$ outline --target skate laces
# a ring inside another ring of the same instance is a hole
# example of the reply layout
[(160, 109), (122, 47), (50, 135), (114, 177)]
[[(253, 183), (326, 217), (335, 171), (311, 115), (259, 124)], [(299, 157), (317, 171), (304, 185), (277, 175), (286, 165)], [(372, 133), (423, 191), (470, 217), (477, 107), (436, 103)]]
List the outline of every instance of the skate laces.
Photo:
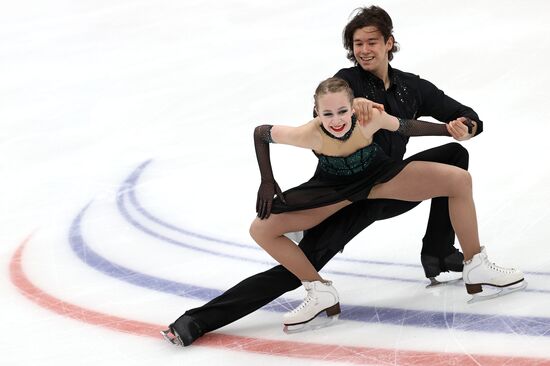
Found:
[[(301, 311), (308, 306), (309, 303), (316, 300), (318, 298), (315, 296), (311, 294), (314, 293), (315, 289), (313, 284), (309, 284), (305, 286), (307, 293), (307, 294), (302, 303), (296, 308), (291, 311), (291, 313), (297, 313)], [(331, 283), (332, 282), (328, 281), (324, 284), (330, 285)]]
[(296, 308), (291, 311), (291, 313), (297, 313), (306, 308), (309, 303), (315, 299), (314, 297), (309, 294), (309, 291), (311, 290), (306, 290), (308, 291), (308, 295), (304, 298), (303, 302)]
[[(303, 284), (306, 290), (307, 294), (303, 301), (302, 302), (297, 308), (293, 309), (290, 313), (294, 314), (299, 312), (306, 308), (310, 302), (319, 300), (318, 299), (318, 297), (314, 295), (317, 289), (316, 289), (314, 284), (309, 282)], [(320, 281), (323, 285), (328, 286), (332, 286), (332, 281), (324, 280), (325, 281)]]
[(500, 266), (489, 260), (486, 254), (484, 254), (483, 256), (482, 254), (483, 261), (487, 267), (488, 266), (491, 270), (497, 271), (503, 273), (512, 273), (516, 271), (516, 269), (514, 268), (508, 268)]

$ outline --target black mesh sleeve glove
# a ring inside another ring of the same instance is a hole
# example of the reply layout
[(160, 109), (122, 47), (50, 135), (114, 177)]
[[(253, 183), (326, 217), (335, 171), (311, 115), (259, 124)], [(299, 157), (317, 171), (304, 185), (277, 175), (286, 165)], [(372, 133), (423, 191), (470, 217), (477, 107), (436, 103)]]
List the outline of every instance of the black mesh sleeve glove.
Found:
[[(447, 129), (446, 124), (442, 123), (435, 123), (418, 120), (412, 120), (408, 119), (398, 118), (399, 122), (399, 129), (396, 131), (404, 136), (451, 136)], [(468, 127), (468, 131), (470, 134), (472, 133), (473, 125), (472, 121), (468, 118), (462, 123)]]
[(474, 124), (472, 120), (468, 117), (464, 117), (465, 120), (462, 123), (467, 126), (468, 130), (468, 133), (471, 135), (473, 132)]
[(254, 133), (254, 142), (256, 154), (261, 176), (261, 182), (257, 196), (256, 208), (257, 216), (261, 219), (265, 219), (269, 217), (271, 212), (272, 204), (275, 194), (285, 203), (286, 203), (280, 188), (274, 179), (270, 159), (269, 148), (269, 144), (273, 142), (271, 135), (271, 131), (272, 125), (262, 125), (255, 128)]

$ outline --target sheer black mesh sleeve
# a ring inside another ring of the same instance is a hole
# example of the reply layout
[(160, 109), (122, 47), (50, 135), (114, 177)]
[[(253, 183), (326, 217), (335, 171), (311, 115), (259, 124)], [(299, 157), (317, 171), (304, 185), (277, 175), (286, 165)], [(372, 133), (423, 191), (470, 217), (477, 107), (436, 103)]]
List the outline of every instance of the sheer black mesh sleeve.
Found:
[(396, 131), (404, 136), (451, 136), (447, 129), (446, 124), (440, 123), (435, 123), (417, 120), (412, 120), (408, 119), (398, 118), (399, 122), (399, 129)]
[(271, 131), (272, 125), (262, 125), (255, 128), (254, 133), (254, 142), (256, 154), (261, 176), (261, 181), (257, 196), (256, 211), (258, 215), (261, 219), (268, 218), (271, 212), (272, 203), (276, 194), (284, 203), (285, 201), (280, 188), (273, 177), (272, 167), (270, 159), (269, 144), (274, 142), (271, 137)]
[(272, 169), (270, 159), (269, 144), (273, 142), (271, 134), (272, 125), (262, 125), (256, 127), (254, 131), (254, 143), (257, 159), (259, 166), (262, 181), (274, 181)]
[[(442, 123), (435, 123), (418, 120), (413, 120), (398, 118), (399, 122), (399, 129), (396, 131), (405, 136), (451, 136), (447, 129), (446, 124)], [(469, 134), (472, 134), (473, 128), (473, 123), (471, 119), (467, 118), (461, 123), (467, 126)]]
[[(473, 131), (474, 125), (473, 120), (468, 117), (464, 117), (465, 119), (466, 120), (462, 123), (466, 125), (468, 129), (468, 133), (471, 135)], [(480, 128), (480, 124), (478, 121), (478, 128)]]

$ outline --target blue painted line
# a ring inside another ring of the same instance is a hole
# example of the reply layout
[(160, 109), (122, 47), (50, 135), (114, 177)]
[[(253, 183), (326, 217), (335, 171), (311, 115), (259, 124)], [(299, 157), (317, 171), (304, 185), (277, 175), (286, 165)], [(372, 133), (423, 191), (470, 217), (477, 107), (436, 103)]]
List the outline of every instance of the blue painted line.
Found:
[[(165, 242), (196, 251), (219, 257), (232, 259), (252, 263), (257, 263), (272, 266), (279, 265), (277, 263), (249, 258), (237, 255), (222, 253), (186, 243), (179, 240), (168, 237), (148, 228), (133, 217), (127, 209), (125, 205), (126, 197), (133, 189), (132, 183), (135, 184), (135, 176), (133, 172), (128, 179), (123, 184), (117, 193), (117, 207), (122, 217), (132, 226), (148, 235)], [(323, 270), (323, 273), (348, 276), (353, 277), (404, 282), (411, 283), (426, 283), (425, 280), (366, 274), (341, 271), (337, 271)], [(192, 237), (204, 239), (209, 237), (198, 234), (192, 233)], [(218, 243), (225, 243), (216, 239), (211, 238), (206, 240)], [(188, 232), (182, 229), (181, 231)]]
[(195, 297), (202, 300), (218, 296), (222, 293), (220, 290), (208, 289), (188, 284), (184, 284), (144, 274), (114, 263), (101, 256), (87, 245), (82, 235), (81, 226), (82, 217), (91, 205), (89, 204), (81, 210), (81, 211), (72, 222), (69, 233), (69, 242), (72, 249), (79, 259), (91, 267), (107, 275), (140, 287), (146, 288), (157, 291), (169, 293), (179, 296), (186, 297)]
[[(279, 264), (273, 262), (256, 260), (240, 256), (225, 254), (190, 245), (163, 235), (161, 235), (143, 225), (131, 216), (124, 204), (124, 197), (128, 196), (130, 202), (134, 209), (149, 220), (159, 225), (179, 233), (207, 241), (241, 248), (261, 250), (256, 246), (252, 247), (248, 245), (220, 239), (200, 234), (178, 227), (163, 220), (153, 215), (140, 204), (135, 194), (135, 187), (142, 173), (153, 160), (147, 160), (138, 166), (128, 177), (123, 183), (117, 194), (117, 206), (122, 216), (133, 226), (149, 235), (163, 241), (190, 249), (208, 253), (212, 255), (245, 261), (263, 264), (267, 264), (273, 266)], [(361, 278), (365, 278), (413, 283), (426, 283), (426, 280), (374, 275), (324, 269), (323, 273)], [(369, 264), (409, 267), (418, 268), (422, 266), (412, 264), (345, 258), (334, 257), (332, 260)], [(523, 291), (529, 292), (542, 293), (550, 293), (550, 290), (534, 289), (529, 288)], [(523, 272), (527, 274), (542, 275), (550, 275), (550, 273), (540, 272)], [(455, 285), (462, 285), (458, 283)]]
[(251, 259), (233, 255), (220, 253), (219, 252), (196, 246), (188, 244), (183, 242), (158, 233), (148, 228), (140, 223), (132, 217), (126, 208), (124, 203), (125, 199), (124, 200), (125, 194), (120, 190), (117, 199), (117, 206), (119, 211), (126, 221), (139, 230), (159, 240), (174, 244), (178, 246), (212, 255), (244, 261), (269, 265), (273, 262)]
[[(343, 311), (341, 319), (373, 323), (379, 323), (403, 326), (409, 326), (468, 331), (513, 334), (535, 336), (548, 336), (550, 332), (550, 318), (538, 317), (529, 317), (439, 312), (362, 306), (358, 305), (342, 305)], [(207, 301), (221, 294), (220, 290), (171, 281), (138, 272), (110, 261), (98, 254), (86, 244), (81, 231), (81, 221), (90, 205), (86, 205), (72, 222), (69, 234), (69, 242), (72, 249), (83, 262), (95, 269), (109, 276), (140, 287), (184, 297), (194, 298)], [(288, 311), (288, 307), (294, 307), (297, 301), (288, 301), (281, 299), (270, 304), (262, 309), (280, 312)], [(286, 302), (287, 306), (281, 305), (281, 300)]]
[[(120, 213), (129, 223), (137, 229), (159, 240), (182, 247), (196, 251), (219, 257), (242, 261), (246, 262), (263, 264), (271, 266), (279, 265), (277, 263), (258, 260), (237, 255), (223, 253), (183, 242), (160, 234), (146, 227), (131, 216), (125, 205), (125, 197), (130, 191), (129, 187), (119, 190), (117, 197), (117, 205)], [(410, 278), (387, 276), (331, 270), (323, 269), (322, 272), (328, 274), (360, 278), (364, 278), (387, 281), (393, 281), (409, 283), (415, 283), (426, 284), (425, 280)], [(550, 293), (549, 290), (528, 289), (522, 290), (526, 292)], [(459, 281), (455, 286), (463, 286)], [(194, 235), (192, 237), (198, 237)]]
[(261, 250), (258, 247), (221, 239), (208, 236), (194, 232), (178, 227), (163, 220), (153, 215), (142, 207), (139, 203), (135, 195), (135, 187), (144, 169), (150, 164), (152, 160), (148, 160), (138, 166), (129, 176), (124, 182), (118, 193), (119, 197), (125, 193), (130, 197), (130, 201), (136, 210), (146, 218), (155, 223), (166, 228), (185, 235), (208, 241), (224, 244), (231, 246), (256, 250)]
[[(166, 228), (182, 234), (212, 242), (224, 244), (232, 246), (254, 250), (262, 250), (256, 246), (253, 246), (204, 235), (181, 228), (157, 217), (152, 214), (141, 205), (135, 194), (135, 187), (145, 168), (152, 162), (152, 158), (139, 165), (128, 177), (123, 184), (119, 194), (126, 192), (134, 209), (148, 219), (157, 224)], [(421, 268), (421, 265), (395, 262), (369, 260), (350, 258), (345, 258), (335, 257), (331, 261), (339, 261), (360, 263), (392, 266), (396, 266), (417, 268)], [(550, 276), (550, 272), (531, 271), (527, 272), (523, 271), (526, 274), (544, 276)], [(424, 283), (427, 281), (418, 281)]]
[[(224, 244), (231, 246), (253, 250), (261, 250), (258, 246), (239, 243), (205, 235), (187, 230), (179, 227), (157, 217), (152, 214), (141, 205), (135, 194), (135, 187), (142, 173), (153, 160), (147, 160), (138, 166), (129, 176), (124, 182), (119, 193), (127, 193), (131, 203), (135, 210), (151, 221), (166, 228), (182, 234), (212, 242)], [(343, 258), (336, 257), (332, 260), (340, 261), (382, 265), (421, 268), (421, 266), (416, 264), (401, 263), (382, 261), (365, 260), (361, 259)]]

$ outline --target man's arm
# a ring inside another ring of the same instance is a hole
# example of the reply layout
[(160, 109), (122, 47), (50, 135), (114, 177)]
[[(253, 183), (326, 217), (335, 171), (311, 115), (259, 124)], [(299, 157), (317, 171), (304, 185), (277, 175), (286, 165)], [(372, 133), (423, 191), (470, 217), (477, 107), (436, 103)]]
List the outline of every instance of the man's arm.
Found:
[(449, 123), (457, 129), (464, 124), (458, 122), (468, 117), (472, 122), (472, 132), (468, 138), (480, 134), (483, 130), (483, 123), (475, 111), (471, 108), (460, 103), (454, 99), (448, 96), (429, 81), (419, 78), (418, 83), (418, 88), (420, 95), (421, 104), (419, 108), (418, 116), (429, 116), (443, 122)]

